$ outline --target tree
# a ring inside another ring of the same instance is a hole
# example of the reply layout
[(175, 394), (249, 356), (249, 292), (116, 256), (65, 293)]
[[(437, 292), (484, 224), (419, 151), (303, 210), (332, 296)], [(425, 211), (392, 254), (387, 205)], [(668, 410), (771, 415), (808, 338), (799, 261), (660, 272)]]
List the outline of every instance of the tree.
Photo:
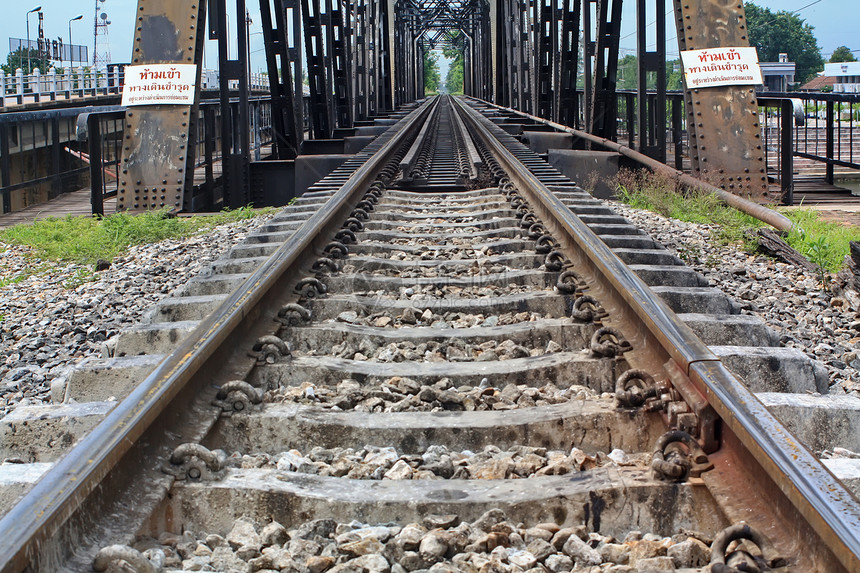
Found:
[(441, 78), (438, 62), (438, 53), (431, 50), (423, 51), (424, 75), (424, 84), (425, 94), (434, 93), (438, 91), (439, 85)]
[(8, 75), (14, 75), (19, 68), (23, 70), (25, 75), (31, 74), (33, 69), (38, 68), (43, 74), (48, 72), (52, 66), (51, 60), (46, 57), (46, 54), (40, 54), (38, 50), (30, 49), (29, 68), (28, 63), (27, 50), (23, 47), (7, 55), (7, 63), (0, 67)]
[(833, 52), (829, 61), (831, 63), (852, 62), (857, 61), (857, 59), (848, 47), (844, 46), (839, 46)]
[(446, 78), (446, 88), (449, 94), (462, 94), (464, 91), (464, 49), (461, 47), (456, 47), (459, 35), (459, 31), (454, 31), (451, 33), (452, 41), (451, 45), (443, 47), (443, 56), (452, 61), (449, 68)]
[(824, 60), (812, 27), (801, 18), (787, 11), (772, 12), (769, 8), (762, 8), (752, 3), (746, 3), (746, 15), (751, 45), (757, 48), (760, 60), (766, 62), (777, 62), (780, 53), (787, 53), (789, 60), (797, 64), (796, 77), (801, 84), (812, 79), (824, 66)]

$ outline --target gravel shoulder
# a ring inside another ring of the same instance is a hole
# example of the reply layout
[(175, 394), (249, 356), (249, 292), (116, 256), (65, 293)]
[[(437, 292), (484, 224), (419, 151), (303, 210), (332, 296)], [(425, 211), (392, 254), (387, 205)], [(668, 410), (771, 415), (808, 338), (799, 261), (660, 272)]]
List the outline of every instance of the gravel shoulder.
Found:
[[(211, 231), (183, 240), (171, 240), (131, 248), (125, 256), (114, 260), (110, 268), (92, 276), (89, 266), (34, 261), (27, 248), (0, 243), (0, 284), (10, 281), (29, 267), (38, 266), (40, 271), (19, 282), (11, 282), (0, 289), (0, 418), (17, 405), (50, 403), (50, 383), (86, 358), (101, 355), (104, 343), (127, 327), (137, 323), (148, 309), (196, 274), (265, 221), (261, 218), (220, 226)], [(831, 393), (860, 394), (860, 317), (846, 300), (822, 289), (818, 277), (763, 256), (747, 254), (736, 247), (716, 245), (710, 239), (714, 227), (671, 220), (655, 214), (613, 202), (613, 209), (637, 224), (709, 279), (711, 284), (737, 299), (744, 307), (743, 313), (758, 315), (780, 335), (781, 345), (798, 348), (827, 367), (831, 378)]]
[(612, 208), (639, 226), (709, 280), (710, 284), (736, 299), (743, 307), (743, 313), (758, 316), (779, 334), (781, 346), (797, 348), (824, 365), (830, 374), (831, 393), (860, 395), (860, 316), (847, 300), (823, 288), (818, 276), (765, 256), (747, 253), (735, 246), (717, 244), (710, 239), (717, 226), (687, 223), (613, 202)]
[[(268, 216), (219, 226), (205, 233), (181, 240), (170, 240), (132, 247), (124, 256), (113, 259), (110, 269), (94, 274), (91, 266), (43, 261), (34, 258), (29, 248), (0, 243), (0, 284), (10, 283), (0, 287), (0, 418), (19, 404), (50, 404), (50, 387), (53, 380), (65, 375), (70, 368), (87, 358), (101, 355), (104, 343), (122, 330), (138, 322), (148, 309), (196, 274), (266, 221)], [(12, 280), (36, 267), (39, 271), (19, 282)]]

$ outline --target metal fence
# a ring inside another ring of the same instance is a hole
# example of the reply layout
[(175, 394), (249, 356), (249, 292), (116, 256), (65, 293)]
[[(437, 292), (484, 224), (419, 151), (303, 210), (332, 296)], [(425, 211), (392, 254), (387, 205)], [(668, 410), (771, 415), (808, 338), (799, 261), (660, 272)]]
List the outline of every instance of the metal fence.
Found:
[[(201, 102), (195, 127), (193, 166), (195, 173), (195, 182), (192, 188), (185, 190), (185, 204), (191, 206), (191, 211), (211, 211), (222, 207), (221, 172), (221, 104), (216, 99)], [(122, 122), (125, 112), (121, 110), (89, 114), (86, 119), (87, 125), (87, 147), (89, 151), (93, 214), (104, 214), (104, 200), (116, 197), (120, 172)], [(258, 161), (268, 155), (272, 141), (271, 102), (266, 98), (251, 98), (250, 105), (251, 156)], [(232, 117), (236, 117), (236, 109), (240, 102), (231, 99)]]
[[(25, 74), (20, 68), (12, 76), (0, 71), (0, 109), (11, 106), (47, 101), (68, 100), (79, 98), (122, 94), (125, 77), (125, 65), (113, 65), (104, 70), (96, 70), (82, 67), (68, 68), (60, 72), (53, 68), (44, 74), (37, 68), (30, 74)], [(268, 75), (254, 72), (249, 79), (250, 90), (257, 92), (269, 90)], [(217, 89), (217, 71), (203, 70), (201, 80), (202, 89)], [(238, 81), (231, 81), (230, 89), (238, 89)]]
[[(30, 204), (47, 201), (65, 193), (90, 187), (93, 214), (104, 214), (104, 201), (116, 196), (119, 180), (125, 110), (119, 106), (100, 106), (29, 112), (13, 112), (0, 114), (0, 192), (3, 214)], [(196, 172), (194, 189), (187, 190), (199, 210), (219, 208), (221, 143), (220, 122), (221, 106), (217, 100), (207, 100), (200, 104), (195, 138), (196, 144), (193, 165)], [(271, 106), (268, 98), (251, 98), (251, 157), (260, 160), (268, 155), (272, 139)], [(238, 106), (238, 100), (231, 101), (230, 106)]]

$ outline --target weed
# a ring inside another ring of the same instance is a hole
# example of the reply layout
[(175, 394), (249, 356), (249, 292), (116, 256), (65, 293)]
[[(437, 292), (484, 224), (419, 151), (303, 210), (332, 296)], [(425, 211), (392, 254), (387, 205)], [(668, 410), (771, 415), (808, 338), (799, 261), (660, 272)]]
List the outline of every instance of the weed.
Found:
[[(616, 178), (617, 199), (633, 207), (657, 212), (665, 216), (688, 222), (717, 225), (713, 232), (713, 239), (721, 244), (737, 244), (749, 252), (756, 252), (755, 234), (748, 231), (763, 227), (763, 223), (724, 204), (716, 196), (697, 191), (681, 191), (675, 181), (664, 176), (642, 171), (638, 172), (622, 170)], [(828, 273), (837, 272), (842, 266), (844, 258), (850, 253), (850, 241), (860, 241), (860, 231), (857, 227), (840, 225), (822, 220), (817, 212), (807, 209), (794, 208), (783, 212), (793, 222), (793, 228), (786, 238), (787, 243), (821, 268), (820, 278), (823, 284), (827, 281)]]
[(73, 276), (63, 283), (65, 289), (72, 290), (88, 282), (94, 281), (99, 277), (93, 270), (86, 268), (81, 268), (76, 270)]
[(6, 242), (33, 247), (33, 256), (48, 260), (73, 262), (85, 265), (92, 265), (100, 259), (111, 260), (125, 252), (129, 246), (187, 237), (222, 224), (246, 220), (262, 214), (267, 214), (277, 211), (273, 209), (256, 210), (249, 207), (244, 207), (207, 216), (175, 217), (166, 210), (149, 212), (137, 215), (118, 213), (100, 219), (93, 217), (81, 217), (51, 218), (39, 220), (32, 224), (18, 225), (0, 233), (0, 239)]
[(6, 287), (6, 286), (18, 284), (27, 278), (30, 275), (24, 274), (19, 274), (9, 278), (0, 279), (0, 288)]

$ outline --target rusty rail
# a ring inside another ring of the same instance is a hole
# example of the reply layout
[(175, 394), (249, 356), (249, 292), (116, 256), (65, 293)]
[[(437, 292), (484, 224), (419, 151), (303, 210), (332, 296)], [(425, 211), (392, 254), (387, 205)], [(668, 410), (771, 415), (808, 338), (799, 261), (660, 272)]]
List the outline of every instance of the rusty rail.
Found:
[(721, 362), (710, 350), (618, 257), (597, 235), (564, 205), (562, 201), (522, 164), (491, 133), (487, 126), (491, 122), (464, 104), (458, 103), (474, 134), (483, 141), (520, 191), (526, 195), (534, 210), (566, 247), (577, 246), (573, 261), (579, 273), (597, 278), (589, 286), (598, 300), (617, 317), (614, 321), (639, 351), (634, 358), (645, 361), (649, 369), (682, 375), (681, 388), (673, 378), (673, 383), (688, 402), (705, 399), (719, 417), (727, 433), (733, 433), (748, 453), (807, 523), (809, 532), (819, 537), (822, 544), (809, 543), (809, 551), (835, 568), (840, 565), (848, 571), (860, 572), (860, 505), (846, 489), (785, 427)]
[(716, 196), (726, 204), (759, 220), (781, 231), (790, 231), (793, 226), (792, 222), (786, 217), (769, 208), (738, 196), (693, 177), (621, 144), (535, 116), (509, 108), (493, 106), (497, 109), (524, 117), (601, 146), (629, 158), (658, 173), (675, 180), (681, 185), (688, 188), (698, 189)]
[[(115, 494), (108, 488), (101, 493), (101, 484), (115, 474), (139, 475), (141, 467), (149, 467), (154, 461), (139, 459), (134, 448), (143, 436), (155, 443), (163, 443), (171, 432), (164, 425), (164, 417), (184, 411), (184, 407), (176, 407), (173, 400), (190, 388), (204, 388), (212, 383), (212, 365), (206, 362), (213, 358), (222, 363), (241, 348), (240, 340), (252, 332), (261, 314), (278, 312), (264, 296), (277, 287), (279, 292), (291, 292), (286, 287), (297, 275), (291, 272), (315, 250), (323, 247), (327, 238), (348, 216), (353, 206), (399, 147), (416, 132), (416, 119), (424, 116), (430, 103), (425, 103), (404, 120), (404, 127), (380, 150), (366, 161), (321, 209), (314, 214), (213, 313), (146, 377), (127, 398), (120, 402), (94, 430), (51, 468), (28, 494), (0, 520), (0, 573), (43, 570), (33, 564), (44, 558), (57, 560), (49, 542), (67, 523), (95, 521), (95, 517), (78, 515), (77, 511), (89, 498)], [(237, 370), (242, 367), (232, 364), (221, 364), (221, 370)]]

